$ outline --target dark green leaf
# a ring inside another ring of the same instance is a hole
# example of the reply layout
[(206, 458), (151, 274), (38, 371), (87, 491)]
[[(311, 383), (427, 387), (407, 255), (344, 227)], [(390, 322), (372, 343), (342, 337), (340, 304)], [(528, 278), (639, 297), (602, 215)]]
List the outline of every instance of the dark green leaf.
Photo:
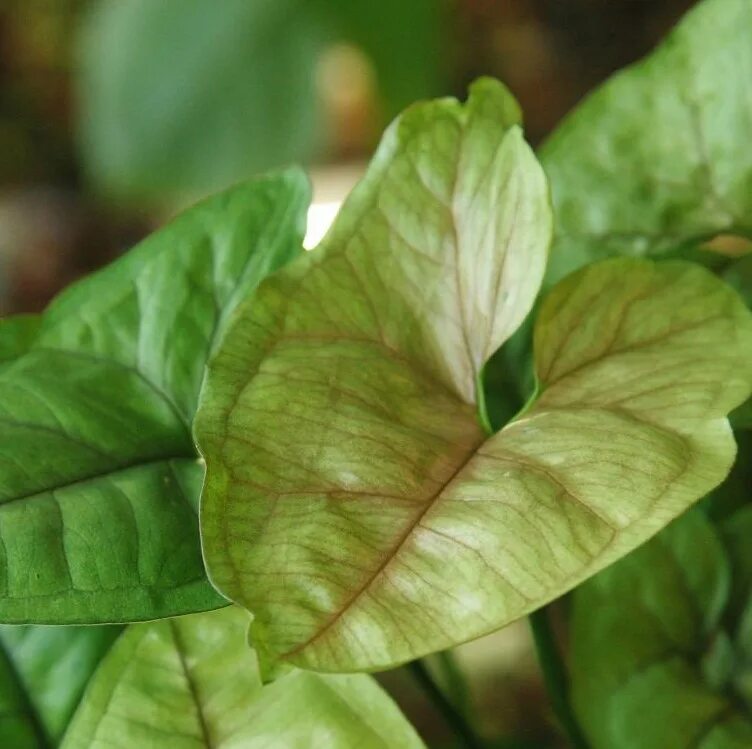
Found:
[(40, 322), (40, 317), (33, 315), (19, 315), (13, 317), (0, 319), (0, 365), (17, 358), (27, 351), (35, 338)]
[(203, 473), (191, 437), (192, 420), (207, 358), (215, 347), (235, 306), (251, 293), (260, 280), (299, 250), (308, 191), (305, 179), (296, 171), (245, 184), (196, 206), (113, 265), (71, 287), (52, 303), (28, 352), (0, 370), (0, 620), (7, 622), (84, 623), (138, 620), (217, 607), (224, 602), (206, 581), (200, 550), (196, 511)]
[[(752, 721), (748, 712), (739, 707), (739, 680), (750, 666), (752, 653), (741, 646), (736, 627), (727, 630), (727, 606), (734, 602), (731, 567), (721, 538), (700, 512), (684, 516), (649, 543), (583, 585), (576, 591), (572, 629), (574, 703), (594, 749), (744, 749), (752, 745)], [(750, 548), (747, 542), (744, 554), (749, 555)]]
[[(16, 696), (10, 700), (6, 697), (4, 717), (0, 719), (0, 736), (4, 746), (20, 749), (27, 746), (42, 749), (57, 745), (69, 723), (89, 679), (101, 660), (121, 631), (120, 627), (13, 627), (5, 626), (0, 629), (0, 694)], [(14, 744), (14, 725), (23, 727)]]

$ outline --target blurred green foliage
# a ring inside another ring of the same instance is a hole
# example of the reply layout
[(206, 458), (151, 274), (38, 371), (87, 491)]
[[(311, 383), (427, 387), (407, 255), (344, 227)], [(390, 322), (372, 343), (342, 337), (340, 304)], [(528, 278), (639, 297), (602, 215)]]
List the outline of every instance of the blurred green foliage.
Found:
[[(437, 94), (442, 86), (444, 4), (435, 0), (388, 0), (378, 3), (329, 0), (223, 0), (220, 13), (214, 0), (163, 0), (159, 2), (103, 0), (93, 6), (81, 35), (78, 85), (80, 140), (87, 173), (96, 185), (120, 197), (169, 197), (207, 192), (253, 173), (294, 161), (308, 161), (321, 156), (332, 143), (327, 142), (319, 65), (328, 49), (341, 40), (355, 45), (368, 57), (376, 79), (378, 111), (388, 118), (415, 99)], [(375, 122), (374, 135), (384, 123)]]

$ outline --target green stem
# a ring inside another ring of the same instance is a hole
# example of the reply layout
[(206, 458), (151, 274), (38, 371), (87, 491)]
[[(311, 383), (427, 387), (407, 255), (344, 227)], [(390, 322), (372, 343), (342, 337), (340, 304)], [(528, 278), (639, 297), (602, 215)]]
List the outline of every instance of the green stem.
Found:
[(588, 749), (587, 742), (572, 709), (569, 694), (569, 687), (566, 669), (552, 630), (548, 615), (547, 608), (544, 607), (530, 614), (529, 619), (538, 658), (553, 711), (570, 741), (571, 745), (576, 749)]
[(434, 681), (424, 663), (419, 659), (408, 664), (411, 673), (424, 690), (432, 702), (441, 714), (446, 722), (460, 739), (466, 749), (483, 749), (483, 742), (461, 713), (454, 706)]
[(473, 717), (471, 707), (470, 690), (464, 675), (451, 650), (436, 652), (436, 662), (442, 673), (443, 681), (453, 703), (458, 710), (468, 721), (472, 723)]

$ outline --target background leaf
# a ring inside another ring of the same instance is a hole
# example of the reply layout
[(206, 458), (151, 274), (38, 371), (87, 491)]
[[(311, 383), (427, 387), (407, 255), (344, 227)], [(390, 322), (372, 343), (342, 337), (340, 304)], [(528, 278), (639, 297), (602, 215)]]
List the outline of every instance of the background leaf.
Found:
[(228, 749), (233, 746), (248, 749), (276, 746), (322, 749), (383, 749), (399, 746), (412, 749), (422, 746), (415, 732), (386, 694), (368, 675), (324, 676), (295, 671), (262, 688), (254, 653), (247, 645), (248, 616), (234, 607), (220, 611), (130, 627), (108, 654), (91, 683), (63, 743), (63, 749), (102, 749), (114, 746), (139, 746), (148, 749), (169, 745), (173, 749)]
[(83, 623), (139, 620), (216, 607), (224, 602), (206, 580), (200, 552), (196, 511), (203, 473), (191, 437), (192, 420), (207, 358), (221, 336), (229, 315), (265, 275), (299, 251), (308, 194), (305, 178), (295, 171), (245, 184), (198, 205), (113, 265), (69, 288), (46, 310), (30, 351), (0, 369), (0, 473), (0, 619), (7, 622)]
[[(741, 749), (752, 743), (752, 722), (738, 686), (749, 670), (751, 650), (739, 639), (738, 618), (729, 618), (728, 606), (739, 602), (730, 592), (736, 588), (736, 566), (731, 566), (721, 538), (700, 512), (684, 516), (649, 543), (588, 582), (576, 591), (572, 630), (574, 703), (594, 749), (630, 749), (637, 745), (649, 749)], [(742, 554), (749, 556), (748, 536)]]
[(752, 78), (752, 7), (747, 0), (707, 0), (698, 4), (650, 57), (619, 73), (593, 93), (564, 120), (540, 151), (540, 158), (551, 182), (557, 226), (548, 278), (552, 282), (585, 263), (612, 254), (653, 255), (724, 233), (752, 236), (752, 156), (745, 146), (752, 124), (749, 83)]
[[(0, 734), (12, 749), (23, 749), (27, 746), (39, 749), (56, 746), (61, 738), (92, 674), (121, 631), (121, 627), (15, 627), (3, 626), (0, 630), (0, 692), (6, 696)], [(14, 734), (13, 723), (20, 729)]]
[(389, 118), (416, 99), (438, 93), (440, 79), (443, 3), (423, 0), (406, 3), (388, 0), (377, 5), (336, 0), (225, 0), (220, 14), (212, 0), (169, 0), (123, 3), (109, 0), (96, 4), (82, 36), (79, 93), (81, 108), (79, 117), (81, 150), (96, 184), (121, 196), (166, 198), (182, 194), (202, 194), (268, 168), (311, 159), (326, 149), (321, 134), (325, 117), (315, 82), (323, 54), (330, 45), (343, 41), (358, 44), (373, 63), (385, 113)]

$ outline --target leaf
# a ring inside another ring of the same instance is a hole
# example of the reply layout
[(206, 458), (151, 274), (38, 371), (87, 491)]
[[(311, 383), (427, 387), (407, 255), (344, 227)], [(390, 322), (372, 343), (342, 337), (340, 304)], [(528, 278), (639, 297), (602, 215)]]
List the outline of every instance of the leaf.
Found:
[(746, 0), (706, 0), (698, 4), (651, 56), (619, 73), (594, 92), (564, 120), (540, 151), (540, 157), (551, 183), (557, 226), (549, 276), (551, 283), (585, 263), (612, 254), (653, 255), (725, 232), (752, 236), (752, 155), (746, 146), (752, 127), (752, 5)]
[(732, 570), (721, 538), (701, 513), (693, 512), (680, 519), (647, 544), (576, 590), (572, 628), (572, 671), (574, 704), (594, 749), (743, 749), (752, 743), (752, 720), (738, 705), (734, 673), (749, 655), (734, 652), (736, 647), (724, 624), (724, 609), (734, 599), (729, 596)]
[[(722, 278), (734, 288), (743, 298), (748, 308), (752, 309), (752, 255), (747, 255), (730, 264), (727, 268), (723, 269)], [(752, 399), (749, 399), (732, 413), (730, 418), (735, 430), (752, 430)]]
[(26, 352), (31, 345), (38, 329), (40, 318), (34, 315), (19, 315), (7, 318), (0, 318), (0, 366), (5, 363), (14, 359)]
[(211, 579), (225, 595), (254, 612), (254, 640), (266, 669), (285, 661), (313, 670), (342, 671), (386, 668), (492, 631), (542, 605), (642, 542), (724, 478), (735, 448), (724, 414), (748, 395), (752, 381), (752, 319), (734, 293), (706, 271), (692, 266), (623, 260), (601, 264), (564, 282), (546, 301), (536, 327), (536, 365), (541, 394), (535, 407), (489, 439), (477, 421), (476, 378), (487, 358), (518, 327), (533, 303), (543, 271), (550, 226), (545, 181), (519, 130), (516, 105), (500, 84), (485, 79), (474, 86), (465, 107), (448, 99), (412, 108), (389, 130), (370, 170), (345, 204), (323, 246), (265, 282), (237, 318), (210, 368), (194, 430), (208, 469), (201, 509), (203, 550)]
[(360, 45), (373, 64), (385, 113), (389, 118), (416, 99), (440, 93), (443, 62), (443, 3), (425, 0), (354, 3), (341, 0), (224, 0), (220, 14), (214, 0), (162, 0), (158, 3), (100, 0), (93, 8), (80, 40), (79, 88), (79, 140), (89, 175), (96, 185), (119, 196), (164, 199), (182, 194), (203, 194), (260, 171), (298, 161), (309, 162), (331, 144), (326, 128), (332, 113), (322, 110), (319, 64), (329, 45), (342, 41)]
[(298, 251), (308, 189), (299, 172), (289, 172), (242, 185), (198, 205), (113, 265), (67, 289), (45, 312), (29, 352), (0, 368), (0, 621), (12, 623), (100, 623), (147, 619), (218, 607), (225, 602), (207, 582), (201, 557), (196, 510), (203, 473), (191, 437), (192, 420), (206, 362), (236, 305), (251, 293), (260, 280)]
[[(21, 749), (26, 746), (41, 749), (58, 744), (82, 695), (88, 680), (120, 632), (120, 627), (5, 627), (0, 628), (0, 694), (14, 695), (14, 699), (6, 704), (0, 724), (0, 736), (14, 749)], [(20, 733), (14, 734), (14, 726), (23, 726)]]
[(131, 198), (152, 197), (162, 200), (177, 193), (204, 194), (263, 170), (310, 157), (316, 141), (315, 61), (325, 34), (317, 17), (297, 0), (225, 0), (220, 14), (212, 0), (162, 0), (158, 3), (105, 0), (95, 4), (80, 39), (79, 138), (89, 175), (106, 191)]
[(234, 607), (220, 611), (129, 627), (102, 663), (62, 744), (63, 749), (92, 749), (139, 746), (145, 749), (168, 746), (172, 749), (228, 749), (232, 747), (251, 749), (274, 746), (319, 749), (422, 747), (422, 743), (392, 702), (369, 675), (324, 676), (296, 671), (267, 686), (262, 687), (254, 654), (247, 644), (248, 616)]

